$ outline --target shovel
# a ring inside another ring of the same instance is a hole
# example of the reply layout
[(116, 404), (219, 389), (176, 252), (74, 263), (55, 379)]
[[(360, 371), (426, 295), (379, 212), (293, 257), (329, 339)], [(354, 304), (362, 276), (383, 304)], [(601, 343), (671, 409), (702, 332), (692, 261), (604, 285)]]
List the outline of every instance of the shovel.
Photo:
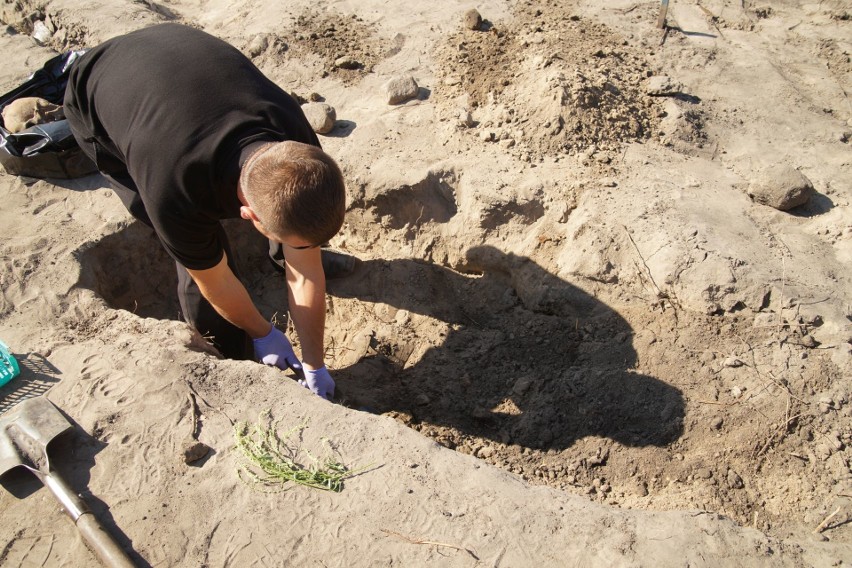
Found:
[(666, 18), (669, 4), (669, 0), (662, 0), (660, 10), (658, 16), (657, 27), (661, 29), (666, 28)]
[(0, 417), (0, 476), (19, 466), (31, 471), (52, 492), (68, 515), (75, 523), (86, 543), (106, 567), (133, 568), (134, 564), (98, 521), (81, 497), (69, 488), (61, 477), (51, 467), (48, 455), (48, 446), (51, 441), (72, 427), (62, 413), (46, 398), (39, 396), (22, 401)]

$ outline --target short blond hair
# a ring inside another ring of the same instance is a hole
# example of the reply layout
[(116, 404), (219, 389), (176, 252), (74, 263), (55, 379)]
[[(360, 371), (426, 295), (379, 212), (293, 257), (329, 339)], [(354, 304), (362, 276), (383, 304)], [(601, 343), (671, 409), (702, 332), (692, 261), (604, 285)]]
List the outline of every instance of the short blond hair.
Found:
[(345, 186), (342, 174), (335, 161), (319, 147), (292, 141), (275, 142), (258, 150), (243, 167), (240, 176), (240, 185), (246, 200), (268, 232), (277, 237), (297, 237), (317, 245), (326, 243), (339, 231), (343, 223), (345, 212)]

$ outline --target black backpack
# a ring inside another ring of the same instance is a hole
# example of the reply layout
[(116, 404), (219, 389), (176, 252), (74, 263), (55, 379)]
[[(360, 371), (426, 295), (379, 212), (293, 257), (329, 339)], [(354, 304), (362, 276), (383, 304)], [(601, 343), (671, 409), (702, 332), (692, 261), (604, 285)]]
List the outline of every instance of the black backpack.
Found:
[[(14, 135), (0, 125), (0, 163), (9, 174), (42, 178), (72, 178), (84, 176), (97, 171), (96, 166), (80, 149), (68, 125), (65, 119), (30, 127)], [(50, 59), (21, 85), (0, 97), (0, 111), (12, 101), (25, 97), (40, 97), (54, 104), (62, 105), (66, 86), (72, 65), (86, 50), (66, 52)]]

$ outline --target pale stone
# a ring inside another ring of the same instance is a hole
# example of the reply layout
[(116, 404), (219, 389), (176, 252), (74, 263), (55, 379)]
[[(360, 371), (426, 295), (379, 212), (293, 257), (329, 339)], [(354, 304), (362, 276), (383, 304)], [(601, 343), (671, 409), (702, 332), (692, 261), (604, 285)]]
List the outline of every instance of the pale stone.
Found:
[(319, 134), (326, 134), (331, 131), (334, 127), (336, 119), (336, 112), (334, 108), (326, 103), (314, 102), (309, 102), (301, 106), (303, 112), (309, 123), (314, 131)]
[(336, 59), (334, 63), (334, 67), (350, 70), (359, 69), (362, 65), (359, 61), (349, 56), (343, 56)]
[(392, 79), (385, 85), (388, 104), (394, 105), (404, 102), (417, 96), (419, 91), (419, 87), (412, 76), (408, 75), (404, 76), (399, 76)]
[(466, 29), (475, 30), (481, 30), (482, 26), (482, 18), (479, 12), (475, 9), (469, 9), (464, 15), (463, 20), (463, 24)]
[(749, 187), (748, 194), (757, 202), (784, 211), (806, 204), (815, 191), (811, 181), (800, 172), (791, 166), (782, 164), (765, 169)]
[(269, 45), (269, 36), (266, 34), (257, 34), (252, 39), (247, 48), (248, 55), (251, 57), (256, 57), (268, 49)]

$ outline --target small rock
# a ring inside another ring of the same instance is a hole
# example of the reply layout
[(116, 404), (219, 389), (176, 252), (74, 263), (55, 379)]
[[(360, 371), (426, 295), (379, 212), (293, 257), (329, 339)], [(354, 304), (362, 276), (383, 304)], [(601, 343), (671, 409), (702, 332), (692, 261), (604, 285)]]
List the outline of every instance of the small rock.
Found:
[(833, 448), (833, 449), (837, 451), (841, 451), (845, 448), (841, 438), (840, 432), (835, 430), (826, 435), (827, 439)]
[(476, 123), (472, 115), (469, 111), (463, 109), (459, 111), (458, 117), (459, 123), (462, 127), (470, 128), (475, 127)]
[(290, 96), (300, 105), (302, 105), (310, 101), (297, 93), (295, 92), (289, 92)]
[(711, 429), (715, 430), (719, 430), (722, 426), (724, 421), (722, 417), (716, 417), (711, 421), (710, 425)]
[(419, 86), (411, 75), (393, 77), (385, 86), (388, 104), (394, 105), (404, 102), (417, 96), (419, 91)]
[(806, 204), (815, 192), (812, 182), (800, 172), (791, 166), (782, 164), (765, 169), (749, 187), (748, 194), (757, 202), (784, 211)]
[(701, 468), (695, 471), (695, 477), (701, 479), (712, 479), (712, 470), (708, 468)]
[(431, 401), (430, 397), (424, 393), (422, 393), (416, 396), (416, 404), (420, 405), (421, 406), (428, 405)]
[(733, 398), (740, 398), (742, 395), (745, 389), (742, 387), (736, 386), (732, 388), (731, 387), (730, 393)]
[(484, 446), (478, 451), (477, 457), (484, 459), (490, 458), (494, 453), (494, 448), (490, 446)]
[(801, 345), (807, 348), (813, 349), (819, 346), (819, 342), (810, 334), (802, 337), (801, 341)]
[(33, 31), (31, 35), (35, 42), (41, 45), (46, 45), (52, 39), (52, 34), (44, 22), (39, 20), (33, 23)]
[(737, 358), (732, 356), (725, 359), (723, 363), (723, 367), (733, 368), (737, 368), (742, 366), (745, 364)]
[(410, 322), (410, 313), (406, 310), (398, 310), (395, 316), (395, 322), (399, 325), (404, 325)]
[(362, 67), (362, 63), (355, 59), (350, 56), (341, 56), (334, 61), (334, 67), (337, 68), (349, 70), (354, 70), (358, 69)]
[(315, 92), (311, 92), (308, 96), (308, 101), (315, 102), (323, 102), (323, 97), (319, 94)]
[(189, 438), (183, 443), (182, 454), (185, 464), (191, 464), (207, 456), (211, 448), (205, 444), (192, 438)]
[(464, 14), (463, 19), (463, 24), (466, 30), (467, 29), (478, 31), (482, 29), (482, 18), (479, 12), (475, 9), (470, 9)]
[(247, 52), (250, 57), (256, 57), (268, 49), (269, 45), (269, 38), (268, 34), (257, 34), (252, 39), (247, 47)]
[(727, 482), (729, 487), (733, 489), (740, 489), (744, 487), (744, 483), (741, 477), (733, 470), (729, 469), (727, 475)]
[(648, 94), (655, 96), (668, 96), (680, 93), (683, 91), (683, 86), (667, 76), (653, 76), (649, 78), (647, 90)]
[(336, 119), (336, 112), (334, 108), (326, 103), (314, 102), (302, 104), (301, 108), (310, 125), (315, 132), (319, 134), (325, 134), (333, 130)]
[(512, 389), (514, 394), (518, 395), (522, 395), (528, 390), (531, 385), (533, 380), (532, 377), (527, 376), (517, 379)]

